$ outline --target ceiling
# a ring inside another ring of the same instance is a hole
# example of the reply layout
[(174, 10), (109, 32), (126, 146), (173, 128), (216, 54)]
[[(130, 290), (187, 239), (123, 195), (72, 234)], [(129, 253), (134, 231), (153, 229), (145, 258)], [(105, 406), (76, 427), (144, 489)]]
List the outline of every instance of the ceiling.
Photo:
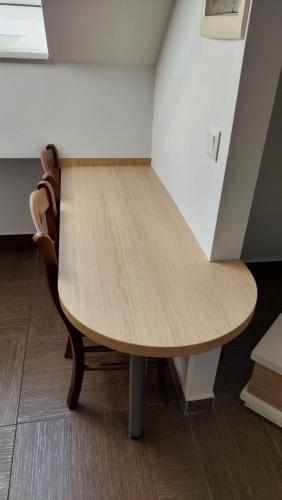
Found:
[(175, 0), (42, 0), (47, 37), (50, 58), (56, 61), (63, 61), (101, 63), (120, 64), (155, 65), (164, 35), (173, 6)]

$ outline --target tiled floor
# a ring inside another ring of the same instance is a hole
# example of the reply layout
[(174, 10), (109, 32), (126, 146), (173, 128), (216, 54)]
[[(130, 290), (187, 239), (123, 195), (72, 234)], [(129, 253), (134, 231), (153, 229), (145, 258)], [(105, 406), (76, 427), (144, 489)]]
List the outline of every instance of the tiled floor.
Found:
[(86, 373), (81, 396), (81, 405), (77, 411), (70, 412), (65, 404), (72, 362), (63, 358), (66, 341), (66, 331), (49, 298), (41, 263), (37, 263), (34, 247), (0, 247), (0, 499), (25, 500), (128, 500), (173, 499), (220, 500), (238, 499), (273, 500), (282, 499), (282, 431), (264, 419), (244, 408), (238, 396), (252, 369), (249, 358), (251, 350), (282, 309), (282, 264), (259, 264), (251, 266), (259, 287), (259, 301), (254, 320), (245, 333), (223, 348), (215, 388), (217, 396), (214, 411), (184, 417), (174, 390), (168, 377), (169, 396), (167, 401), (163, 400), (159, 392), (155, 367), (148, 372), (145, 423), (146, 432), (142, 441), (134, 442), (127, 438), (128, 371)]

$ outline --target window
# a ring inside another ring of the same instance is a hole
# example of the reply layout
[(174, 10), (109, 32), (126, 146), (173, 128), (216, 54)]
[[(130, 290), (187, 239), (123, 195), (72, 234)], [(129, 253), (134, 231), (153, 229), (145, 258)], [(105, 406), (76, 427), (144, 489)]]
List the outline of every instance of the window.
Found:
[(48, 59), (48, 50), (41, 1), (37, 0), (0, 0), (0, 58), (43, 59)]

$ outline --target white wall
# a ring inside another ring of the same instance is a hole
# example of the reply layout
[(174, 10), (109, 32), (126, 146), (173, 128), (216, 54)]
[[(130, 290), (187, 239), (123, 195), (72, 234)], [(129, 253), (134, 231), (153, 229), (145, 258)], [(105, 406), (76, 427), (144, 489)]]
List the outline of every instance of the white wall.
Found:
[(242, 253), (242, 259), (246, 261), (259, 261), (282, 260), (282, 148), (281, 144), (282, 138), (282, 74), (281, 72), (268, 132), (256, 187), (246, 233)]
[(40, 63), (22, 63), (0, 62), (1, 102), (0, 125), (0, 158), (37, 158), (42, 147), (49, 142), (57, 144), (62, 155), (69, 157), (151, 157), (152, 110), (153, 104), (154, 69), (151, 67)]
[[(200, 36), (200, 26), (203, 4), (200, 0), (177, 0), (157, 66), (156, 73), (153, 125), (152, 160), (153, 167), (172, 196), (208, 257), (211, 253), (231, 134), (245, 46), (245, 41), (210, 40)], [(218, 127), (222, 133), (219, 154), (217, 164), (206, 154), (207, 134), (210, 126)], [(192, 377), (187, 358), (177, 358), (175, 362), (187, 399), (190, 392), (196, 397), (188, 382)], [(214, 359), (211, 353), (207, 353), (205, 357), (197, 356), (194, 365), (198, 367), (202, 362), (205, 366), (210, 355), (210, 365), (214, 367)], [(205, 392), (202, 386), (200, 392)], [(217, 364), (215, 359), (215, 373)]]
[(31, 219), (29, 207), (29, 195), (31, 191), (35, 189), (42, 173), (42, 168), (38, 160), (30, 159), (22, 160), (0, 159), (0, 235), (17, 234), (30, 234), (34, 232), (34, 227)]
[[(243, 41), (210, 40), (201, 37), (199, 28), (203, 3), (198, 0), (177, 0), (175, 8), (157, 67), (153, 124), (152, 165), (169, 191), (208, 257), (212, 260), (235, 259), (240, 257), (264, 146), (282, 61), (282, 0), (269, 0), (267, 10), (265, 2), (256, 0), (252, 5), (248, 34)], [(222, 133), (218, 160), (215, 164), (206, 154), (207, 133), (210, 126), (217, 127)]]
[[(206, 39), (200, 36), (200, 22), (203, 5), (201, 0), (178, 0), (175, 7), (157, 67), (156, 76), (153, 128), (152, 165), (172, 196), (208, 257), (211, 255), (212, 246), (228, 152), (245, 45), (245, 41), (222, 41)], [(210, 126), (216, 126), (222, 131), (221, 144), (217, 163), (207, 156), (206, 151), (207, 134)]]
[(38, 158), (42, 147), (51, 142), (57, 145), (62, 156), (71, 157), (151, 157), (151, 147), (154, 71), (153, 67), (85, 65), (75, 64), (25, 63), (0, 62), (0, 86), (1, 90), (0, 137), (0, 234), (16, 234), (33, 232), (28, 205), (28, 195), (35, 187), (42, 172), (37, 161), (31, 160), (19, 160), (25, 158)]
[[(282, 63), (282, 0), (268, 0), (266, 9), (266, 3), (258, 0), (253, 2), (239, 90), (228, 158), (225, 174), (211, 256), (212, 260), (236, 259), (240, 257), (245, 236), (252, 203), (268, 130)], [(264, 224), (261, 229), (266, 239), (268, 230)], [(271, 195), (266, 204), (272, 204)]]
[[(196, 0), (177, 0), (156, 70), (156, 79), (153, 124), (152, 165), (172, 196), (207, 256), (212, 260), (239, 258), (243, 242), (274, 98), (281, 65), (282, 29), (282, 0), (269, 0), (267, 10), (265, 2), (255, 0), (252, 5), (249, 33), (243, 41), (210, 40), (200, 37), (200, 24), (203, 2)], [(186, 396), (191, 394), (196, 399), (197, 386), (190, 388), (194, 370), (205, 370), (208, 363), (215, 375), (217, 360), (211, 351), (204, 356), (196, 356), (193, 369), (187, 359), (179, 358), (175, 360)], [(219, 128), (222, 133), (218, 162), (214, 163), (206, 154), (207, 133), (210, 126)]]

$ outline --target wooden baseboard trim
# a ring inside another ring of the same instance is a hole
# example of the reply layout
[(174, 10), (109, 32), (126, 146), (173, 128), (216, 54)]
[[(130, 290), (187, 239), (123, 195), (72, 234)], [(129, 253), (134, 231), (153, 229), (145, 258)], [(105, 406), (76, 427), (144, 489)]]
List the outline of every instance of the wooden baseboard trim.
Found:
[(7, 246), (32, 246), (33, 242), (32, 238), (33, 234), (18, 234), (13, 235), (0, 235), (0, 247)]
[(197, 400), (187, 401), (185, 395), (183, 391), (182, 385), (177, 371), (173, 359), (168, 359), (168, 364), (173, 382), (175, 386), (183, 411), (185, 414), (198, 413), (208, 411), (213, 408), (214, 404), (215, 398), (209, 398)]
[(151, 158), (61, 158), (60, 161), (62, 167), (77, 166), (137, 166), (151, 166)]

